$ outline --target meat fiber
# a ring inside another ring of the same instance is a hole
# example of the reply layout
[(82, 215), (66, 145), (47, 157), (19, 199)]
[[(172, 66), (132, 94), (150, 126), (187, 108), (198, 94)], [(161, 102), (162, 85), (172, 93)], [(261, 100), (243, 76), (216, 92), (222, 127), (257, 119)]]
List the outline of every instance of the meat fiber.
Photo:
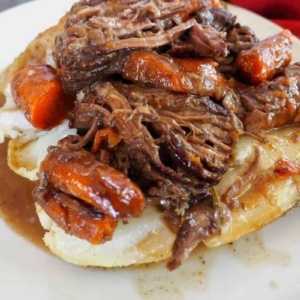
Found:
[(236, 90), (239, 97), (241, 107), (239, 108), (238, 115), (248, 132), (258, 133), (262, 130), (269, 130), (273, 128), (277, 128), (289, 124), (298, 123), (300, 120), (299, 107), (300, 109), (300, 68), (299, 64), (294, 64), (284, 69), (283, 74), (270, 81), (265, 81), (256, 86), (242, 86)]
[[(196, 26), (192, 37), (201, 35), (200, 39), (192, 39), (198, 50), (201, 39), (206, 39), (204, 44), (222, 39), (222, 34), (214, 29), (198, 29), (201, 27), (193, 16), (202, 7), (220, 7), (220, 2), (213, 0), (177, 0), (172, 2), (155, 0), (131, 1), (90, 1), (82, 0), (74, 5), (67, 20), (64, 33), (57, 37), (56, 42), (57, 51), (55, 57), (66, 87), (70, 91), (77, 91), (89, 84), (112, 74), (120, 73), (128, 55), (133, 51), (151, 49), (160, 52), (182, 37), (192, 28)], [(214, 47), (226, 54), (226, 48), (215, 43)]]

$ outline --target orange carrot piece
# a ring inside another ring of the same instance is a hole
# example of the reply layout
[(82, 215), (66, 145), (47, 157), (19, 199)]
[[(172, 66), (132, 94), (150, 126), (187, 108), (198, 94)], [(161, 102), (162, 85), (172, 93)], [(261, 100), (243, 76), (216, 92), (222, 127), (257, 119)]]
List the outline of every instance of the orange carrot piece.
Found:
[(16, 104), (24, 113), (28, 121), (35, 127), (39, 129), (49, 129), (61, 123), (62, 121), (73, 106), (73, 102), (70, 96), (64, 93), (60, 79), (54, 68), (48, 65), (31, 65), (26, 67), (16, 73), (12, 80), (11, 87), (13, 98)]
[(274, 172), (275, 172), (276, 177), (282, 180), (284, 180), (291, 176), (300, 175), (300, 167), (299, 163), (291, 161), (287, 159), (281, 159), (276, 163)]
[(91, 153), (96, 153), (101, 149), (101, 145), (104, 139), (108, 139), (109, 148), (110, 147), (115, 147), (121, 140), (121, 138), (110, 128), (106, 128), (104, 129), (98, 130), (95, 135), (93, 145), (91, 151)]
[[(85, 207), (80, 207), (80, 200), (75, 200), (70, 196), (58, 191), (57, 192), (40, 190), (37, 187), (34, 191), (33, 195), (36, 201), (49, 216), (53, 220), (67, 233), (86, 240), (92, 244), (96, 245), (111, 239), (117, 225), (117, 219), (114, 218), (108, 215), (102, 215), (97, 214), (90, 209), (90, 213)], [(44, 193), (44, 197), (41, 197), (40, 193)], [(70, 206), (65, 204), (72, 204)], [(59, 200), (65, 200), (62, 202)]]
[(49, 152), (45, 159), (41, 164), (40, 174), (47, 174), (49, 182), (57, 189), (63, 192), (79, 199), (99, 209), (103, 214), (114, 216), (116, 213), (120, 218), (135, 217), (139, 217), (143, 211), (146, 204), (145, 197), (139, 188), (121, 172), (99, 161), (90, 153), (84, 150), (68, 151), (63, 150), (57, 147), (53, 147)]
[(292, 36), (290, 30), (284, 30), (280, 33), (259, 42), (249, 49), (241, 52), (238, 57), (236, 62), (238, 74), (248, 83), (253, 84), (258, 84), (264, 81), (272, 79), (274, 75), (285, 67), (290, 63), (292, 56)]

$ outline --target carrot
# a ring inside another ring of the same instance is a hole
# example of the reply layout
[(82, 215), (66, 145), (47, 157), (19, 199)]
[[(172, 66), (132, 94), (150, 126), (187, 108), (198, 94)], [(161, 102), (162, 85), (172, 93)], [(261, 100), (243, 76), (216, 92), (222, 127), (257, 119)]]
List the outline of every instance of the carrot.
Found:
[(98, 130), (95, 135), (93, 145), (91, 151), (91, 153), (96, 153), (101, 149), (101, 145), (104, 139), (107, 139), (109, 147), (113, 147), (120, 143), (121, 139), (111, 128), (107, 128), (99, 130)]
[(283, 30), (282, 32), (259, 42), (255, 44), (249, 49), (241, 52), (238, 57), (236, 62), (238, 74), (248, 83), (256, 85), (264, 81), (272, 79), (275, 74), (279, 72), (290, 63), (292, 56), (292, 36), (290, 30)]
[(102, 215), (91, 207), (89, 208), (85, 205), (81, 204), (81, 200), (74, 199), (70, 196), (58, 191), (43, 189), (36, 187), (33, 192), (33, 196), (36, 201), (49, 216), (67, 233), (82, 239), (85, 239), (92, 244), (97, 245), (111, 239), (117, 225), (117, 219), (107, 215)]
[(69, 110), (72, 108), (73, 102), (70, 96), (65, 94), (63, 90), (61, 81), (54, 68), (48, 65), (28, 65), (17, 73), (15, 75), (12, 80), (11, 87), (13, 98), (16, 104), (24, 113), (28, 121), (35, 127), (42, 130), (49, 129), (57, 125), (59, 125), (66, 116)]
[(41, 176), (47, 176), (49, 183), (55, 188), (69, 195), (87, 203), (95, 207), (104, 214), (113, 216), (117, 215), (122, 218), (133, 217), (139, 217), (142, 213), (145, 207), (146, 203), (145, 197), (139, 188), (121, 172), (115, 169), (110, 166), (99, 161), (89, 152), (83, 149), (70, 151), (56, 147), (50, 149), (48, 154), (41, 164)]
[(276, 162), (274, 173), (275, 173), (276, 177), (282, 180), (284, 180), (289, 177), (292, 176), (299, 175), (300, 173), (300, 167), (299, 163), (291, 161), (287, 159), (280, 159), (280, 160)]

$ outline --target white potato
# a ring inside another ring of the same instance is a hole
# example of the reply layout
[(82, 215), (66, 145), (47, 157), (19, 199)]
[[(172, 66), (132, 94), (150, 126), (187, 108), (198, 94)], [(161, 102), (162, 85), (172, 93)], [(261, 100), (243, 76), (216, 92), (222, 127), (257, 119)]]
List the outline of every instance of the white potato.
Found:
[(37, 212), (42, 225), (47, 231), (44, 237), (45, 243), (53, 253), (66, 261), (77, 265), (86, 266), (116, 267), (127, 266), (137, 264), (155, 262), (168, 258), (171, 254), (171, 248), (175, 238), (174, 234), (165, 223), (160, 214), (153, 207), (149, 207), (145, 210), (140, 218), (128, 219), (129, 223), (125, 225), (120, 221), (111, 241), (105, 243), (100, 245), (93, 245), (86, 241), (67, 234), (52, 221), (38, 205)]
[(5, 91), (5, 101), (4, 105), (0, 109), (0, 143), (2, 143), (5, 138), (14, 139), (21, 136), (35, 134), (39, 135), (39, 131), (32, 126), (27, 120), (22, 112), (18, 108), (14, 102), (12, 97), (10, 88), (10, 84), (7, 84)]
[[(55, 146), (59, 140), (69, 135), (76, 135), (77, 131), (76, 129), (69, 129), (69, 121), (65, 120), (62, 124), (54, 128), (49, 131), (41, 131), (31, 132), (20, 137), (13, 139), (9, 140), (8, 151), (8, 164), (11, 169), (19, 175), (34, 181), (38, 179), (39, 166), (41, 161), (46, 157), (48, 146)], [(1, 115), (0, 118), (1, 121)]]
[(299, 150), (300, 144), (299, 140), (300, 134), (300, 127), (295, 126), (273, 131), (263, 136), (269, 143), (262, 143), (255, 139), (248, 136), (242, 136), (239, 142), (234, 149), (234, 168), (225, 174), (222, 180), (217, 187), (218, 192), (221, 196), (228, 188), (242, 173), (247, 162), (251, 157), (256, 147), (260, 152), (259, 166), (255, 176), (248, 185), (245, 185), (238, 196), (239, 201), (243, 206), (231, 212), (232, 220), (231, 226), (229, 230), (221, 235), (207, 240), (205, 244), (210, 247), (215, 247), (225, 243), (230, 243), (251, 232), (257, 231), (267, 224), (274, 221), (297, 204), (300, 198), (299, 190), (300, 186), (300, 175), (291, 176), (283, 180), (276, 177), (274, 171), (275, 163), (280, 159), (287, 159), (293, 162), (300, 163), (300, 155)]

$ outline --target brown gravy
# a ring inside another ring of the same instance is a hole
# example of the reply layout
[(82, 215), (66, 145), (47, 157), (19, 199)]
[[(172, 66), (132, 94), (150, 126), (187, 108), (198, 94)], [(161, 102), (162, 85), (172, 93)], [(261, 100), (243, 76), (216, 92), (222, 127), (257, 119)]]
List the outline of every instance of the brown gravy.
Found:
[(0, 144), (0, 217), (4, 219), (8, 226), (16, 232), (40, 248), (46, 249), (42, 240), (44, 232), (39, 222), (35, 209), (34, 201), (31, 195), (32, 190), (35, 184), (21, 177), (10, 170), (7, 164), (7, 141), (3, 144)]
[(4, 105), (6, 101), (5, 96), (0, 90), (0, 107), (4, 106)]

